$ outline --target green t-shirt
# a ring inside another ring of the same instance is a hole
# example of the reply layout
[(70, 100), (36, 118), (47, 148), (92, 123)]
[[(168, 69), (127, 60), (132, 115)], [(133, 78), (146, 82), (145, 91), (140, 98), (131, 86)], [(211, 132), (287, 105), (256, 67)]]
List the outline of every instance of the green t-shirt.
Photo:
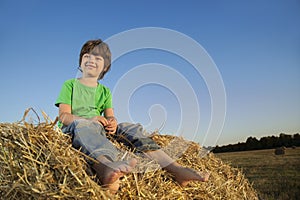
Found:
[[(56, 106), (58, 107), (60, 103), (67, 104), (71, 105), (71, 111), (73, 115), (79, 116), (85, 118), (90, 118), (96, 116), (102, 115), (104, 110), (108, 108), (112, 108), (112, 97), (110, 89), (99, 83), (97, 87), (89, 87), (84, 85), (77, 79), (71, 79), (66, 81), (65, 81), (63, 85), (59, 95), (55, 103)], [(59, 127), (63, 126), (59, 121)]]

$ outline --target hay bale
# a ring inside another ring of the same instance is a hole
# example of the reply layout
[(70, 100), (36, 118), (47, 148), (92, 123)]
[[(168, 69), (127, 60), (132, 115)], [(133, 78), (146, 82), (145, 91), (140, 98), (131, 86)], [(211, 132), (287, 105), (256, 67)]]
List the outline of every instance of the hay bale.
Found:
[(285, 153), (286, 148), (284, 147), (279, 147), (277, 148), (276, 148), (274, 152), (276, 156), (277, 155), (284, 155)]
[[(0, 123), (0, 196), (5, 199), (106, 199), (234, 199), (258, 199), (255, 191), (240, 170), (231, 167), (223, 162), (212, 154), (202, 158), (198, 156), (201, 149), (199, 145), (193, 142), (189, 142), (189, 147), (186, 151), (180, 158), (178, 162), (185, 166), (193, 168), (197, 170), (207, 170), (211, 172), (211, 176), (209, 181), (204, 183), (200, 182), (191, 182), (187, 187), (183, 188), (174, 182), (169, 174), (160, 168), (147, 170), (143, 172), (135, 172), (122, 177), (120, 190), (115, 196), (111, 196), (106, 190), (94, 182), (94, 178), (87, 174), (87, 164), (83, 154), (71, 147), (71, 142), (69, 137), (56, 128), (55, 123), (40, 123), (36, 125), (24, 123)], [(154, 135), (153, 139), (157, 141), (160, 145), (165, 146), (176, 137), (172, 136)]]

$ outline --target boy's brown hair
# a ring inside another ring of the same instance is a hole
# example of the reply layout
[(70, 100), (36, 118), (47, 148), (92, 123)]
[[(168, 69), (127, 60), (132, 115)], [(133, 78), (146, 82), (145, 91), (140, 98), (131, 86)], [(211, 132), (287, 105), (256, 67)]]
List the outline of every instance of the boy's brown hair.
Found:
[[(106, 73), (110, 70), (111, 64), (111, 53), (109, 48), (107, 44), (100, 39), (96, 39), (98, 40), (90, 40), (88, 41), (82, 46), (79, 59), (79, 66), (81, 65), (82, 57), (83, 55), (87, 53), (96, 55), (100, 55), (104, 60), (104, 67), (103, 72), (99, 75), (98, 80), (102, 79)], [(80, 66), (79, 69), (81, 70)]]

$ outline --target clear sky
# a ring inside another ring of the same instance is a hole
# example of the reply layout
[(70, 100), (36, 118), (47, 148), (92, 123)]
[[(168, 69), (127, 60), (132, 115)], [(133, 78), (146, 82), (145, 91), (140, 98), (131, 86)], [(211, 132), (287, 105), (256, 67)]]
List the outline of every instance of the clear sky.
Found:
[[(226, 116), (221, 134), (216, 133), (207, 135), (207, 142), (203, 142), (212, 114), (212, 95), (208, 89), (213, 83), (205, 83), (205, 77), (197, 72), (192, 64), (168, 49), (146, 48), (139, 50), (131, 50), (114, 61), (111, 70), (101, 82), (111, 88), (115, 97), (119, 97), (118, 88), (129, 86), (137, 90), (128, 91), (129, 99), (114, 99), (114, 105), (124, 105), (121, 111), (115, 110), (119, 121), (127, 120), (123, 112), (129, 112), (132, 120), (143, 124), (151, 131), (165, 123), (161, 132), (168, 134), (177, 132), (186, 137), (206, 145), (225, 144), (245, 141), (247, 137), (252, 136), (259, 138), (268, 135), (275, 135), (282, 132), (292, 134), (300, 132), (300, 0), (259, 0), (249, 1), (237, 0), (217, 1), (213, 0), (185, 1), (162, 1), (158, 0), (146, 1), (73, 1), (63, 0), (42, 1), (0, 0), (0, 63), (2, 75), (1, 81), (0, 122), (14, 122), (20, 120), (26, 108), (33, 107), (38, 112), (43, 109), (53, 120), (58, 114), (54, 103), (64, 81), (77, 76), (78, 58), (80, 49), (84, 42), (90, 39), (101, 38), (108, 41), (116, 35), (131, 30), (154, 27), (183, 35), (199, 44), (213, 61), (224, 85), (226, 97)], [(192, 108), (183, 106), (182, 94), (191, 99)], [(199, 125), (195, 138), (189, 127)], [(189, 120), (184, 127), (180, 126), (183, 120), (180, 115)], [(112, 46), (112, 53), (117, 52), (118, 47)], [(190, 96), (189, 89), (192, 89), (194, 95)], [(183, 87), (184, 80), (190, 83)], [(170, 85), (177, 82), (179, 87)], [(142, 40), (147, 39), (143, 34)], [(181, 43), (174, 41), (174, 45)], [(197, 97), (193, 104), (193, 97)], [(200, 61), (204, 56), (199, 56)], [(145, 80), (147, 84), (140, 82)], [(140, 39), (138, 34), (136, 40)]]

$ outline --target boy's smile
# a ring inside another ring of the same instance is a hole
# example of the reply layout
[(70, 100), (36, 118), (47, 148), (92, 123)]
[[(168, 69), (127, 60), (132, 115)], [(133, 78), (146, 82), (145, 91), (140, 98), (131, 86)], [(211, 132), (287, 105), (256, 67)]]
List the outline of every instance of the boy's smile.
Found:
[(88, 63), (85, 65), (87, 69), (95, 69), (96, 67), (97, 66), (91, 65)]
[(84, 54), (82, 57), (81, 67), (83, 74), (84, 77), (95, 77), (97, 78), (103, 70), (104, 68), (104, 60), (102, 56), (90, 54)]

